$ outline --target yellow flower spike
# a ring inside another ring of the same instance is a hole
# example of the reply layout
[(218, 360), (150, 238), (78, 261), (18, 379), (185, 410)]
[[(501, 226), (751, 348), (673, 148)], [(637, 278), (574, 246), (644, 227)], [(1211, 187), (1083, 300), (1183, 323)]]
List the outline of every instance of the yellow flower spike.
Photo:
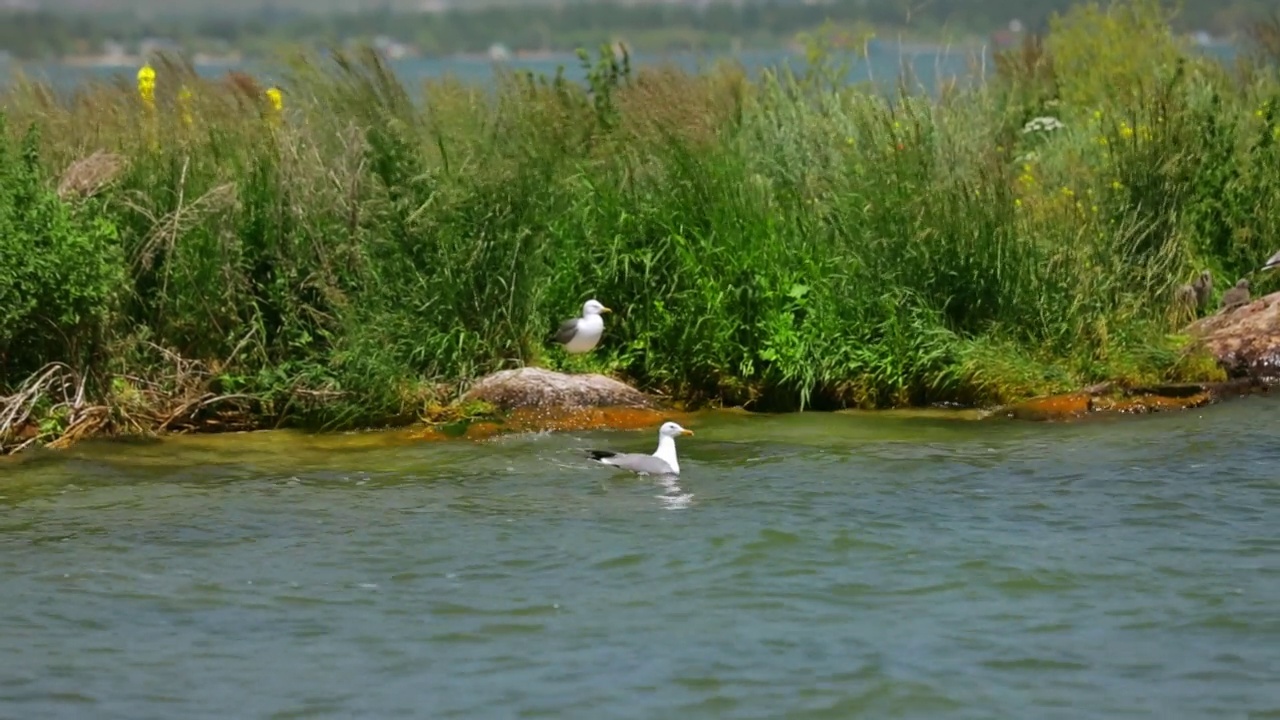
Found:
[(181, 119), (184, 124), (189, 127), (193, 124), (193, 118), (190, 110), (190, 106), (193, 95), (190, 89), (185, 85), (180, 88), (177, 97), (181, 115)]
[(154, 94), (156, 74), (153, 68), (149, 64), (145, 64), (137, 71), (137, 85), (140, 96), (145, 103), (150, 106), (154, 103)]
[(265, 93), (271, 109), (269, 113), (268, 122), (275, 126), (280, 124), (283, 106), (283, 95), (279, 88), (273, 86), (267, 89)]

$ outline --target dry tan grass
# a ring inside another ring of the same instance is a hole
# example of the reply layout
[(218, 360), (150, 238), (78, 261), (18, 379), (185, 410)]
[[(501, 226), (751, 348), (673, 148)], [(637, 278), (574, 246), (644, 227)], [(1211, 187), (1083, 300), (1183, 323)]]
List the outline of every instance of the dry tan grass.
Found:
[(62, 174), (57, 187), (57, 193), (63, 199), (91, 197), (113, 182), (127, 168), (128, 160), (122, 155), (98, 150), (89, 156), (73, 162)]
[(651, 137), (660, 132), (669, 134), (692, 147), (708, 145), (716, 140), (717, 132), (739, 113), (747, 89), (745, 76), (740, 69), (724, 69), (704, 75), (692, 75), (676, 67), (666, 66), (638, 71), (634, 82), (619, 88), (616, 99), (623, 122), (624, 137)]

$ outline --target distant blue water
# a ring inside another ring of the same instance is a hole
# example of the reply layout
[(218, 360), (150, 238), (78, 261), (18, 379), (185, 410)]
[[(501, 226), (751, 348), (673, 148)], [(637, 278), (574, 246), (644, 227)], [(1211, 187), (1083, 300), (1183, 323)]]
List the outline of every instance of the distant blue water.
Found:
[[(987, 49), (910, 46), (887, 42), (871, 44), (866, 60), (853, 59), (847, 80), (851, 83), (873, 82), (887, 90), (893, 89), (903, 78), (912, 89), (933, 93), (944, 82), (955, 81), (961, 83), (980, 81), (994, 72), (993, 54)], [(576, 56), (567, 53), (550, 57), (514, 58), (499, 63), (483, 58), (418, 58), (390, 61), (389, 65), (412, 90), (416, 91), (428, 80), (449, 77), (471, 82), (492, 83), (498, 66), (552, 76), (563, 66), (566, 79), (584, 81), (587, 73)], [(782, 50), (741, 52), (735, 55), (665, 54), (639, 53), (632, 56), (633, 69), (668, 64), (692, 71), (708, 67), (721, 60), (737, 60), (753, 77), (765, 69), (789, 66), (797, 73), (803, 72), (806, 65), (803, 56)], [(136, 67), (77, 67), (54, 63), (20, 63), (0, 60), (0, 83), (7, 85), (18, 71), (29, 77), (51, 83), (57, 90), (68, 91), (87, 81), (123, 78), (132, 83)], [(267, 82), (288, 82), (280, 68), (263, 61), (245, 63), (196, 65), (196, 70), (202, 76), (214, 78), (233, 70), (248, 72)], [(1228, 44), (1202, 48), (1208, 54), (1228, 62), (1234, 59), (1238, 50)]]

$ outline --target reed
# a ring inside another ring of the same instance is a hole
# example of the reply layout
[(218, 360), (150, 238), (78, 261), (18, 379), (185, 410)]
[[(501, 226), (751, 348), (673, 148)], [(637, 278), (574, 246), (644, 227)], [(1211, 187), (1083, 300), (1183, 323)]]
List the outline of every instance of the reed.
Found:
[[(419, 102), (369, 51), (336, 56), (324, 63), (294, 62), (275, 93), (242, 75), (203, 81), (178, 60), (157, 61), (149, 87), (93, 84), (64, 99), (38, 84), (19, 82), (6, 93), (0, 148), (0, 391), (16, 392), (52, 361), (75, 368), (89, 395), (111, 408), (143, 386), (215, 406), (227, 396), (260, 424), (347, 427), (405, 420), (480, 374), (522, 363), (607, 371), (682, 399), (774, 410), (939, 403), (988, 404), (1105, 380), (1144, 382), (1186, 379), (1212, 372), (1183, 353), (1176, 288), (1209, 267), (1220, 292), (1274, 251), (1280, 208), (1280, 83), (1271, 65), (1227, 69), (1182, 47), (1149, 2), (1106, 11), (1082, 9), (1058, 20), (1048, 38), (1002, 57), (997, 75), (978, 87), (890, 96), (843, 84), (835, 55), (818, 53), (806, 74), (768, 73), (755, 80), (730, 63), (696, 75), (668, 68), (636, 70), (610, 52), (591, 61), (588, 84), (508, 73), (491, 90), (445, 79), (427, 84)], [(589, 296), (614, 307), (605, 341), (591, 358), (574, 362), (547, 348), (546, 335)], [(1144, 47), (1119, 62), (1098, 48)]]

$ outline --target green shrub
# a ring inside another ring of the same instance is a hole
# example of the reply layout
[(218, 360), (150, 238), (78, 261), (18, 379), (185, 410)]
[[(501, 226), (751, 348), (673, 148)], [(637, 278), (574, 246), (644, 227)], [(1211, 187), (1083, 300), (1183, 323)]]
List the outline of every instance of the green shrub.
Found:
[(82, 365), (99, 351), (115, 313), (125, 274), (115, 227), (109, 216), (96, 212), (93, 205), (77, 207), (62, 201), (46, 181), (39, 161), (38, 130), (34, 125), (19, 144), (11, 141), (5, 129), (5, 118), (0, 114), (0, 381), (17, 378), (52, 360)]

